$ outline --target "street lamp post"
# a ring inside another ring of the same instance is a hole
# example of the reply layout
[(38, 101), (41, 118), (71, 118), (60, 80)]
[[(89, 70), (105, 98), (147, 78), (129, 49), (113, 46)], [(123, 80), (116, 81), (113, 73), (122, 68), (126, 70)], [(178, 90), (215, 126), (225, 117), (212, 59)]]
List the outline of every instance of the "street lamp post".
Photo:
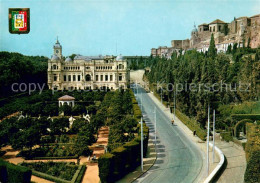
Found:
[(215, 109), (213, 112), (213, 143), (212, 156), (212, 160), (214, 164), (215, 154)]
[(141, 169), (143, 173), (143, 120), (141, 116)]
[(174, 120), (175, 122), (176, 110), (176, 90), (174, 93)]
[(210, 108), (208, 104), (208, 119), (207, 134), (207, 176), (209, 173), (209, 135), (210, 121), (210, 117), (209, 119), (210, 113)]
[(156, 147), (156, 138), (157, 140), (156, 134), (156, 130), (157, 126), (156, 121), (156, 107), (154, 107), (154, 114), (155, 128), (155, 149)]

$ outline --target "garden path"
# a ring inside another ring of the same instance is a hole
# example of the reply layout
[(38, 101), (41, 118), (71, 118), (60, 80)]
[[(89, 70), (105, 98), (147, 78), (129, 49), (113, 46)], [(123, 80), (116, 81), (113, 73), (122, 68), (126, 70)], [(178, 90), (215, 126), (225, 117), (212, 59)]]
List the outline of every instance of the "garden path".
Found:
[[(91, 163), (87, 157), (83, 157), (80, 162), (82, 163), (80, 164), (87, 164), (87, 169), (83, 178), (83, 181), (81, 182), (88, 183), (99, 183), (100, 180), (99, 175), (98, 163)], [(107, 146), (108, 140), (109, 128), (107, 127), (103, 127), (99, 130), (98, 135), (99, 133), (97, 142), (92, 145), (93, 153), (91, 158), (89, 159), (92, 159), (94, 155), (98, 158), (103, 154), (105, 153), (104, 147), (101, 146)]]

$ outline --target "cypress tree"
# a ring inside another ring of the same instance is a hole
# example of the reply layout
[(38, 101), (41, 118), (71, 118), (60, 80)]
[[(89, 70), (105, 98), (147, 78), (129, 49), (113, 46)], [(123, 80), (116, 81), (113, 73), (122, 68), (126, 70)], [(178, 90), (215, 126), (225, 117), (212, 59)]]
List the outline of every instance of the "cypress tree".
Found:
[(215, 45), (214, 36), (212, 32), (211, 37), (210, 44), (208, 52), (209, 57), (210, 57), (214, 58), (216, 55), (216, 49)]

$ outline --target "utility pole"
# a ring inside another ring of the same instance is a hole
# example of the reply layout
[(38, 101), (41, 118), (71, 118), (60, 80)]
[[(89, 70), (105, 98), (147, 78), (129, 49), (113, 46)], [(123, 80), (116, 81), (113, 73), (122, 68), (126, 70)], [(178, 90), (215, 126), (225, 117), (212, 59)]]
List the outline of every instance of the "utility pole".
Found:
[(143, 110), (142, 107), (143, 109), (142, 104), (143, 104), (142, 97), (142, 90), (141, 93), (141, 111)]
[(154, 114), (155, 128), (155, 149), (156, 147), (156, 137), (157, 139), (156, 134), (156, 130), (157, 126), (156, 121), (156, 107), (154, 107)]
[(175, 122), (176, 110), (176, 90), (174, 93), (174, 120)]
[(213, 112), (213, 145), (212, 154), (213, 156), (212, 157), (213, 159), (212, 160), (214, 164), (215, 154), (215, 109)]
[(141, 116), (141, 169), (143, 173), (143, 120)]
[(207, 175), (209, 175), (209, 132), (210, 128), (209, 130), (210, 126), (210, 108), (208, 103), (208, 119), (207, 134)]

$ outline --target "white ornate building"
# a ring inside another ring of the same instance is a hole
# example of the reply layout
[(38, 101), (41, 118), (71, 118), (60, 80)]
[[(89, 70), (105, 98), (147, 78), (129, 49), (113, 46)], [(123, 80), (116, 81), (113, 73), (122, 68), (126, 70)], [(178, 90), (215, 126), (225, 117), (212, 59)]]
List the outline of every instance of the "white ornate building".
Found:
[(57, 39), (57, 41), (52, 48), (54, 52), (50, 60), (48, 60), (48, 85), (50, 89), (59, 90), (85, 90), (108, 89), (113, 90), (121, 88), (124, 89), (128, 87), (130, 79), (129, 71), (127, 67), (127, 61), (120, 55), (116, 57), (114, 56), (86, 56), (76, 55), (73, 61), (70, 57), (64, 58), (62, 55), (62, 47)]

